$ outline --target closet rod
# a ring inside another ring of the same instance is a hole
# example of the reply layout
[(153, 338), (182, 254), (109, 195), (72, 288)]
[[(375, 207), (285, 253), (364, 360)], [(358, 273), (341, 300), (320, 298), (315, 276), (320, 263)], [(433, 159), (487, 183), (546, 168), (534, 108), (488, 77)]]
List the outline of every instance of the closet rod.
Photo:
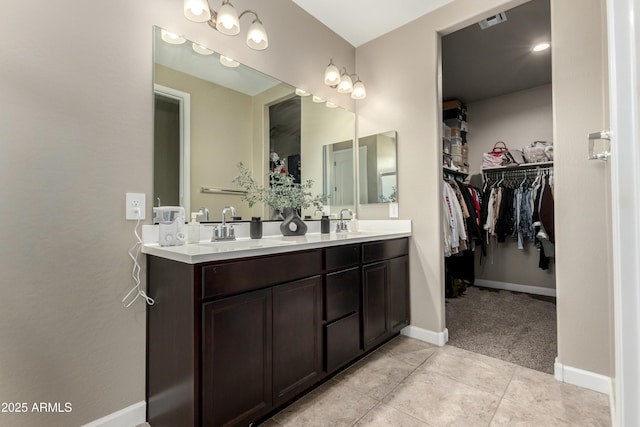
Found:
[(530, 182), (534, 181), (537, 176), (541, 174), (549, 175), (553, 175), (553, 166), (541, 166), (533, 168), (508, 168), (483, 170), (483, 176), (485, 183), (495, 183), (499, 181), (503, 182), (509, 186), (517, 186), (519, 183)]

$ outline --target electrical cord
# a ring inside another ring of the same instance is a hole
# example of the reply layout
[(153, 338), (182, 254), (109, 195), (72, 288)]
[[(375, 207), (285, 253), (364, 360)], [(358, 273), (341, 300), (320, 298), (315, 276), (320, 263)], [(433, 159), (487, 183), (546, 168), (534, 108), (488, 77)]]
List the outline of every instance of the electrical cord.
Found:
[[(140, 275), (141, 267), (138, 260), (143, 244), (142, 238), (138, 232), (138, 228), (140, 225), (140, 209), (136, 207), (137, 218), (137, 222), (134, 228), (134, 234), (136, 238), (136, 243), (128, 250), (128, 254), (134, 263), (132, 271), (132, 277), (135, 285), (126, 295), (121, 302), (125, 308), (130, 307), (140, 296), (144, 299), (148, 305), (152, 305), (155, 303), (154, 299), (148, 296), (145, 291), (141, 289), (141, 284)], [(135, 291), (135, 297), (128, 302), (131, 296)]]

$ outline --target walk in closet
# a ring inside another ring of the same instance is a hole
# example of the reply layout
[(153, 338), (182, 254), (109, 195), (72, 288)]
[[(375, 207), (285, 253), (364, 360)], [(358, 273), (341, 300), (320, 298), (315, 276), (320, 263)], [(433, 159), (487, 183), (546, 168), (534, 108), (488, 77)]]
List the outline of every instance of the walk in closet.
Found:
[[(524, 150), (540, 141), (548, 148), (553, 145), (553, 118), (550, 51), (514, 53), (516, 49), (550, 36), (549, 0), (534, 0), (442, 37), (443, 91), (443, 226), (446, 309), (446, 322), (450, 344), (552, 373), (556, 347), (553, 175), (552, 147), (545, 158), (529, 156), (529, 164), (522, 156)], [(510, 163), (483, 164), (483, 155), (494, 151), (494, 147), (511, 152)], [(459, 142), (447, 133), (455, 114), (450, 108), (458, 108), (461, 121)]]

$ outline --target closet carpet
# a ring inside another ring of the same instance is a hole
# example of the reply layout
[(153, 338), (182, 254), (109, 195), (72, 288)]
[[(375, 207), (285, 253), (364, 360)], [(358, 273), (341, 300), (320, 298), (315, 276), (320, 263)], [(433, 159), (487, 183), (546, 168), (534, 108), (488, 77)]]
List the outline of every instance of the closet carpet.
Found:
[(552, 374), (557, 350), (556, 307), (554, 298), (509, 291), (470, 286), (461, 297), (446, 300), (446, 325), (449, 337), (448, 344), (460, 348), (506, 361), (525, 367)]

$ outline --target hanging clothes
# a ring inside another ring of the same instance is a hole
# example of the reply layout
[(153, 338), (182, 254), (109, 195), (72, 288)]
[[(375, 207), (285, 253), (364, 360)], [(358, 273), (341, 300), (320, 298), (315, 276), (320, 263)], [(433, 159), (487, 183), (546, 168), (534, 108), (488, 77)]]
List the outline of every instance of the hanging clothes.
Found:
[(525, 249), (526, 241), (533, 242), (540, 253), (539, 268), (544, 269), (549, 269), (550, 259), (555, 256), (555, 232), (552, 176), (547, 168), (544, 172), (538, 169), (535, 180), (520, 171), (509, 171), (505, 180), (505, 172), (501, 172), (500, 178), (496, 175), (490, 177), (485, 173), (485, 183), (480, 216), (480, 222), (484, 231), (484, 242), (487, 246), (493, 239), (496, 243), (503, 243), (510, 235), (517, 243), (518, 249)]

